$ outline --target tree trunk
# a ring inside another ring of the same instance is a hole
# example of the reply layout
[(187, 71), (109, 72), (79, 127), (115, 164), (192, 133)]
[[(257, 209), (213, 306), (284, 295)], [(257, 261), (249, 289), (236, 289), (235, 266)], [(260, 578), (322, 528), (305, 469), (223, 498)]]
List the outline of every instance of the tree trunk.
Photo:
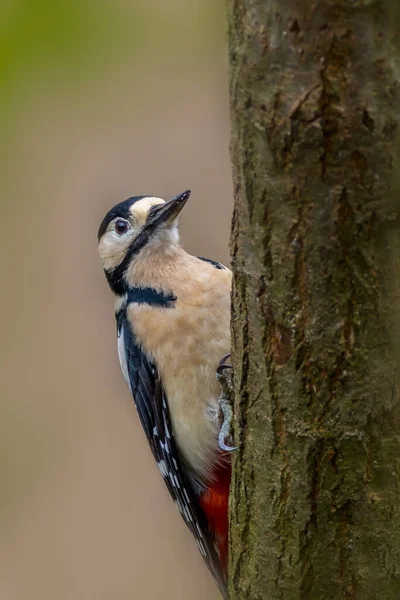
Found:
[(236, 443), (230, 506), (230, 587), (232, 600), (352, 599), (394, 600), (400, 597), (400, 393), (396, 367), (399, 354), (400, 259), (399, 186), (393, 170), (400, 167), (397, 151), (399, 100), (395, 58), (399, 61), (398, 0), (228, 0), (232, 129), (231, 151), (234, 170), (235, 204), (231, 242), (234, 274), (232, 330), (234, 343)]

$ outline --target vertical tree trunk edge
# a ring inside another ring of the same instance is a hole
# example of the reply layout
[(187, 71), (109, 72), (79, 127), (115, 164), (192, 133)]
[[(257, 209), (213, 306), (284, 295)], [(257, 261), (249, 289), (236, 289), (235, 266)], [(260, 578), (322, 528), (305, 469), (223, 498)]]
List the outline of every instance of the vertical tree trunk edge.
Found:
[(398, 372), (400, 320), (400, 226), (399, 217), (400, 165), (398, 148), (400, 36), (399, 9), (389, 0), (227, 0), (232, 134), (231, 146), (235, 201), (231, 239), (233, 271), (232, 316), (236, 443), (230, 500), (230, 592), (232, 600), (337, 600), (393, 600), (400, 597), (400, 398)]

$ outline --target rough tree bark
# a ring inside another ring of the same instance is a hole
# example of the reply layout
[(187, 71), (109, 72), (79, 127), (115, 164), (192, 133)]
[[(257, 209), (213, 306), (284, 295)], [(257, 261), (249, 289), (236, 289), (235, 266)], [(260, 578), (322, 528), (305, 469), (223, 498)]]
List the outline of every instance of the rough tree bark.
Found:
[(400, 59), (397, 0), (228, 0), (232, 132), (231, 152), (234, 170), (235, 206), (231, 239), (234, 275), (232, 331), (234, 342), (236, 441), (240, 446), (235, 455), (230, 507), (230, 587), (232, 600), (352, 599), (394, 600), (400, 597), (400, 396), (396, 368), (399, 341), (400, 261), (399, 187), (394, 167), (400, 168), (397, 151), (399, 101), (396, 60)]

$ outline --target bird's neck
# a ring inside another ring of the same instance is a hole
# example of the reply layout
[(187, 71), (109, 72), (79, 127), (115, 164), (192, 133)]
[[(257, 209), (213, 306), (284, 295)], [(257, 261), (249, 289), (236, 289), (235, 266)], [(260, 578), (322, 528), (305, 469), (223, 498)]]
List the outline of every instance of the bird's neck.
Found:
[(186, 253), (178, 244), (167, 246), (152, 246), (144, 248), (138, 257), (132, 263), (127, 270), (125, 278), (127, 289), (152, 289), (162, 293), (167, 296), (176, 295), (175, 286), (179, 286), (180, 282), (188, 275)]

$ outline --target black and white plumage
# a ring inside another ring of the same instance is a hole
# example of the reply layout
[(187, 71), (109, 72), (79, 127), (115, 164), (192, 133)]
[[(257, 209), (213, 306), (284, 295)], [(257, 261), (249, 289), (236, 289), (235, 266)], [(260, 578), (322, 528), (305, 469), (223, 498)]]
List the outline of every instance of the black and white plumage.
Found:
[(220, 358), (230, 350), (230, 271), (215, 261), (190, 256), (180, 247), (177, 226), (177, 216), (189, 197), (189, 191), (166, 203), (158, 198), (143, 196), (132, 198), (114, 207), (105, 217), (99, 229), (99, 251), (108, 282), (115, 295), (119, 359), (125, 379), (133, 396), (139, 417), (150, 447), (172, 498), (177, 505), (222, 593), (226, 599), (227, 514), (230, 474), (230, 463), (221, 453), (218, 443), (219, 428), (218, 407), (219, 386), (215, 377)]
[[(164, 389), (155, 365), (141, 349), (136, 340), (126, 316), (126, 304), (119, 311), (116, 315), (117, 322), (118, 350), (121, 367), (127, 384), (133, 396), (138, 415), (152, 452), (165, 483), (173, 500), (177, 506), (185, 522), (195, 539), (200, 552), (204, 558), (209, 569), (219, 585), (221, 592), (225, 595), (226, 582), (224, 575), (221, 571), (219, 558), (212, 539), (208, 530), (206, 519), (199, 505), (197, 496), (193, 489), (193, 483), (189, 481), (182, 466), (182, 461), (174, 439), (167, 401)], [(166, 299), (153, 291), (153, 301), (159, 297), (159, 305)]]

